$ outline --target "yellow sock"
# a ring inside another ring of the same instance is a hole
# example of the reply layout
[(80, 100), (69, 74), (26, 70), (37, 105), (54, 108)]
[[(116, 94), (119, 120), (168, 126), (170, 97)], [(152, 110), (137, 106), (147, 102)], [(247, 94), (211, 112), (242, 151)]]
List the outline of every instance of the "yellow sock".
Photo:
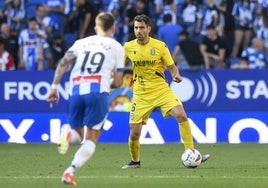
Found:
[(132, 141), (134, 140), (129, 139), (129, 148), (130, 154), (132, 158), (132, 160), (137, 161), (141, 160), (140, 159), (140, 144), (139, 140)]
[(181, 137), (184, 143), (184, 148), (186, 149), (190, 149), (194, 148), (193, 137), (192, 139), (192, 134), (189, 121), (188, 120), (180, 123), (179, 124), (179, 128)]

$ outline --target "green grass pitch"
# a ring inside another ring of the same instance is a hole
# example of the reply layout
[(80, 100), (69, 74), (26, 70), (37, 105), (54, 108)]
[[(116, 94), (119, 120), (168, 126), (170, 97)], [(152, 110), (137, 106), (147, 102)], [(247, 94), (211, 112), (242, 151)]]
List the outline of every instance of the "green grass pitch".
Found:
[[(90, 161), (78, 171), (75, 175), (77, 183), (76, 187), (87, 188), (180, 188), (191, 188), (195, 187), (202, 188), (268, 188), (268, 149), (266, 144), (196, 144), (196, 148), (201, 152), (211, 154), (211, 159), (195, 169), (188, 169), (182, 166), (180, 159), (183, 149), (182, 144), (146, 145), (141, 145), (141, 169), (121, 169), (121, 166), (129, 162), (130, 159), (127, 144), (104, 144), (102, 143), (97, 145), (96, 151)], [(61, 175), (64, 170), (69, 164), (78, 146), (72, 146), (66, 155), (58, 155), (55, 144), (28, 144), (24, 145), (16, 144), (0, 144), (0, 188), (52, 188), (71, 187), (63, 184), (60, 180)]]

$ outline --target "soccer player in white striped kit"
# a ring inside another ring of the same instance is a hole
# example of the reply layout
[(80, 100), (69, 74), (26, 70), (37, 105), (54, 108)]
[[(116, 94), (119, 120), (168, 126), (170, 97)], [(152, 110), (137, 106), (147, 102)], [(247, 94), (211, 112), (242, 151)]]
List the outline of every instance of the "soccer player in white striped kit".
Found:
[[(100, 13), (96, 18), (96, 23), (95, 27), (96, 35), (90, 36), (76, 41), (68, 50), (55, 71), (53, 82), (51, 86), (51, 91), (47, 99), (51, 106), (59, 100), (58, 90), (57, 92), (58, 85), (62, 77), (67, 71), (71, 70), (69, 82), (70, 83), (69, 98), (69, 123), (72, 129), (62, 129), (61, 136), (58, 148), (61, 154), (65, 154), (67, 151), (70, 143), (77, 141), (81, 142), (82, 138), (85, 140), (75, 154), (70, 166), (65, 170), (62, 176), (62, 182), (69, 184), (76, 185), (76, 182), (74, 178), (74, 173), (86, 163), (94, 153), (97, 142), (108, 114), (108, 94), (110, 91), (110, 86), (113, 78), (113, 85), (117, 87), (121, 86), (124, 67), (124, 50), (121, 44), (112, 38), (115, 31), (115, 21), (112, 15), (108, 13)], [(86, 125), (87, 129), (84, 139), (84, 125)]]

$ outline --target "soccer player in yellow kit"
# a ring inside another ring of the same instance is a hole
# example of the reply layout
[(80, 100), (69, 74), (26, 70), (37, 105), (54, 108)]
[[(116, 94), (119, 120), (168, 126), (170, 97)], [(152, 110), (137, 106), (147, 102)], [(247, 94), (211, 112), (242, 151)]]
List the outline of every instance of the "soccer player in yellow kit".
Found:
[[(165, 80), (164, 72), (166, 67), (170, 72), (174, 82), (181, 82), (182, 78), (165, 43), (157, 39), (152, 38), (149, 35), (151, 28), (150, 18), (145, 15), (137, 15), (134, 20), (134, 31), (136, 39), (126, 42), (124, 46), (125, 52), (125, 61), (131, 61), (133, 70), (133, 77), (134, 81), (133, 92), (132, 107), (130, 113), (130, 117), (129, 121), (130, 125), (130, 132), (128, 145), (131, 157), (131, 162), (123, 166), (122, 169), (131, 168), (140, 168), (140, 145), (139, 140), (142, 128), (142, 127), (147, 121), (150, 115), (155, 108), (159, 108), (163, 116), (166, 117), (173, 116), (178, 123), (180, 134), (184, 144), (185, 149), (194, 148), (193, 140), (190, 125), (188, 119), (181, 102), (175, 94), (170, 88), (168, 84)], [(210, 156), (207, 154), (202, 156), (202, 162), (205, 162)]]

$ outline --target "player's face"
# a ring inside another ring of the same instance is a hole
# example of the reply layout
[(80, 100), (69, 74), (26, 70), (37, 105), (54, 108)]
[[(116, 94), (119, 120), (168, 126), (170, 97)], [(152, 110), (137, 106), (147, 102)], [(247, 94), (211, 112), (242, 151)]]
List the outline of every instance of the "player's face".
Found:
[(151, 32), (151, 27), (146, 25), (145, 22), (139, 22), (135, 21), (134, 24), (134, 32), (136, 37), (138, 41), (142, 43), (146, 43), (148, 41), (150, 30)]

